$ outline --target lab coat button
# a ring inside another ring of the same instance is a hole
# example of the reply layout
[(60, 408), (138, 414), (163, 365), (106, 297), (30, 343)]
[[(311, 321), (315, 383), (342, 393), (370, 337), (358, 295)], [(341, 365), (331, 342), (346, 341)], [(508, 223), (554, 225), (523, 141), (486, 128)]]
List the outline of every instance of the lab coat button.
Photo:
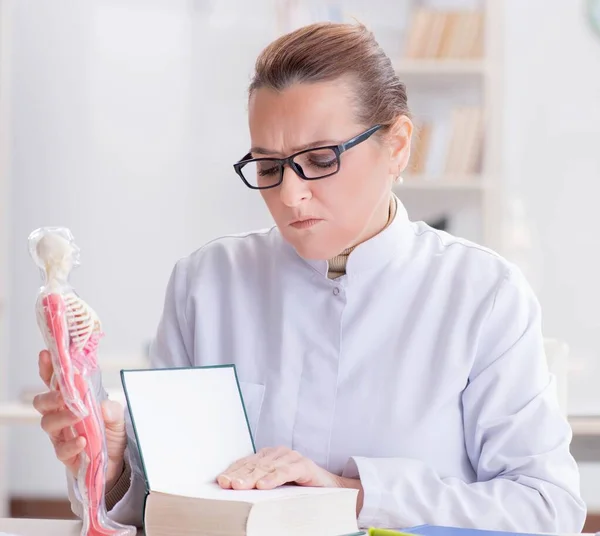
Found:
[(339, 294), (340, 290), (338, 287), (335, 287), (333, 290), (334, 297), (335, 296), (337, 296)]

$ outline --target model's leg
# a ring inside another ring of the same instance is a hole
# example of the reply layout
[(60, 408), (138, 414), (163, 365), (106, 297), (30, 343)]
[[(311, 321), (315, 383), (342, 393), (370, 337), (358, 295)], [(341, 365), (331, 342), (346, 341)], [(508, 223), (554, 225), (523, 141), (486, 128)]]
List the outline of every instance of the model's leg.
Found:
[(78, 434), (86, 437), (86, 445), (85, 452), (88, 462), (82, 470), (88, 502), (87, 509), (84, 513), (87, 520), (88, 528), (86, 534), (90, 536), (126, 536), (135, 533), (133, 528), (120, 525), (109, 518), (107, 514), (104, 501), (105, 485), (105, 466), (106, 462), (101, 410), (95, 398), (90, 382), (81, 375), (75, 375), (75, 383), (90, 415), (78, 423), (75, 427)]

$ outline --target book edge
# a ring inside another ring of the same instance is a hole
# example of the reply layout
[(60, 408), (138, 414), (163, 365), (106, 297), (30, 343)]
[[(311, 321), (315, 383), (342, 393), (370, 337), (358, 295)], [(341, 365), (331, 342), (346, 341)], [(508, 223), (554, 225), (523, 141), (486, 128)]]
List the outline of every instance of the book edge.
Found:
[[(303, 497), (309, 497), (326, 495), (331, 494), (349, 494), (355, 497), (358, 495), (358, 490), (353, 488), (333, 488), (326, 488), (328, 491), (324, 493), (311, 494), (309, 490), (306, 494), (294, 495), (286, 495), (269, 499), (262, 499), (258, 501), (244, 500), (221, 499), (213, 497), (199, 497), (176, 494), (164, 492), (157, 490), (150, 490), (148, 494), (150, 493), (173, 497), (178, 497), (187, 500), (209, 501), (213, 501), (239, 503), (254, 505), (262, 502), (266, 503), (287, 500), (291, 500)], [(249, 490), (241, 490), (241, 492)], [(319, 490), (324, 489), (319, 487)]]
[(131, 409), (131, 403), (124, 374), (127, 372), (136, 371), (132, 369), (128, 370), (122, 370), (120, 372), (121, 381), (126, 401), (127, 410), (131, 420), (132, 426), (136, 441), (136, 445), (142, 466), (142, 470), (144, 474), (144, 478), (146, 497), (144, 501), (144, 510), (145, 508), (146, 498), (150, 491), (150, 485), (142, 450), (137, 430), (133, 413)]

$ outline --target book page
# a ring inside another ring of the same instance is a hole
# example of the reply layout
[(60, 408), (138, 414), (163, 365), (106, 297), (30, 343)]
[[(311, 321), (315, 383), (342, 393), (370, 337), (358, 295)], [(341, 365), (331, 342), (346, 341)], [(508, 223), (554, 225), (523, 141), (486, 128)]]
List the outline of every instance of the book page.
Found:
[(255, 489), (247, 490), (241, 490), (223, 489), (217, 483), (202, 484), (204, 485), (190, 487), (189, 492), (180, 493), (180, 495), (197, 498), (246, 502), (252, 503), (310, 495), (319, 495), (335, 493), (345, 493), (352, 492), (357, 493), (357, 491), (344, 488), (334, 488), (312, 487), (293, 485), (286, 485), (270, 490), (259, 490)]
[(218, 474), (240, 458), (253, 454), (254, 450), (233, 366), (126, 371), (122, 371), (122, 381), (149, 485), (151, 491), (192, 496), (205, 484), (214, 482)]

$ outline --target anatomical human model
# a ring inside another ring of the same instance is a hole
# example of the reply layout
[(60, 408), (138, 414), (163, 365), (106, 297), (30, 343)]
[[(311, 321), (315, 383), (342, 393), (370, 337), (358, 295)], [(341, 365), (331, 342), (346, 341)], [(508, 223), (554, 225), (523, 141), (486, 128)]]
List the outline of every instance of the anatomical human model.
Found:
[(100, 404), (93, 387), (94, 375), (100, 374), (96, 355), (102, 331), (98, 316), (76, 293), (68, 281), (71, 269), (79, 264), (79, 251), (69, 230), (65, 228), (48, 227), (38, 229), (29, 236), (29, 252), (42, 272), (44, 283), (40, 290), (36, 304), (37, 323), (51, 356), (53, 371), (52, 386), (61, 392), (66, 407), (80, 419), (74, 426), (76, 434), (86, 439), (85, 449), (80, 455), (80, 466), (76, 481), (83, 508), (83, 523), (81, 536), (111, 535), (116, 536), (135, 536), (136, 528), (119, 524), (108, 518), (104, 501), (107, 454), (104, 425)]

